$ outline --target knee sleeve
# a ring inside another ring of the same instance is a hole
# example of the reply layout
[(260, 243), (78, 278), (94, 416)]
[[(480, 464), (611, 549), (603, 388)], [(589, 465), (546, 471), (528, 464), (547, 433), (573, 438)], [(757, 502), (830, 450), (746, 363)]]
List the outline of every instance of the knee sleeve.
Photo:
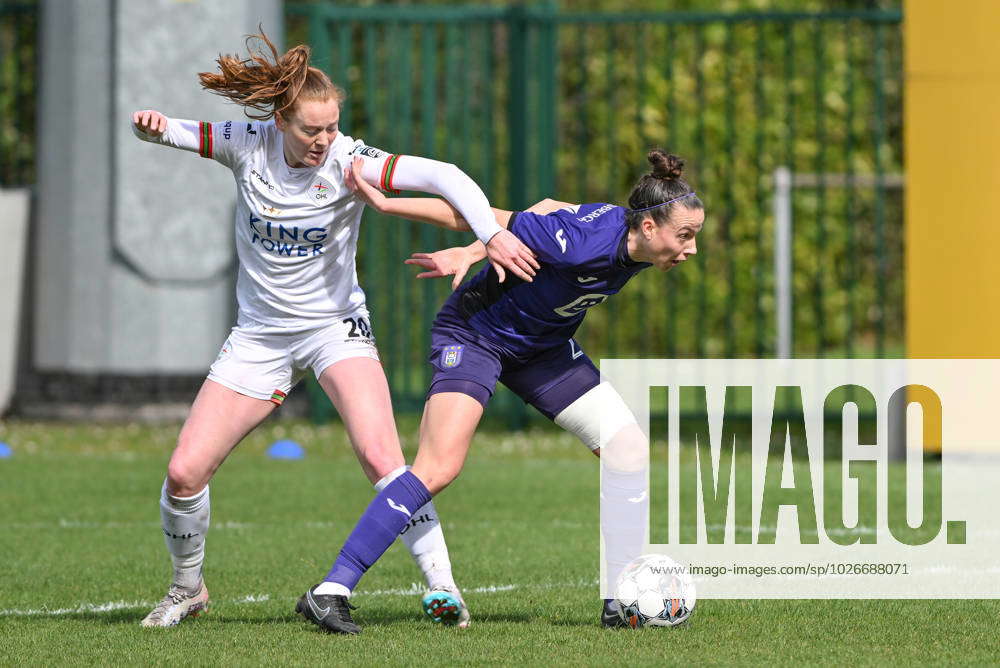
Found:
[(603, 382), (584, 394), (554, 417), (555, 423), (575, 435), (592, 451), (607, 446), (622, 430), (634, 424), (637, 431), (641, 432), (631, 411), (616, 390), (607, 382)]

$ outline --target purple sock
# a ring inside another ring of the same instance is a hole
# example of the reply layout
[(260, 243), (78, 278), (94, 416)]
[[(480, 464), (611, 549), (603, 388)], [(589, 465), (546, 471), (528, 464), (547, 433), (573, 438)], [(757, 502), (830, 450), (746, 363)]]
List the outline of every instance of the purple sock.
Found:
[(382, 490), (368, 506), (348, 538), (324, 581), (335, 582), (353, 590), (364, 573), (380, 558), (410, 521), (412, 513), (431, 500), (431, 495), (422, 482), (407, 470)]

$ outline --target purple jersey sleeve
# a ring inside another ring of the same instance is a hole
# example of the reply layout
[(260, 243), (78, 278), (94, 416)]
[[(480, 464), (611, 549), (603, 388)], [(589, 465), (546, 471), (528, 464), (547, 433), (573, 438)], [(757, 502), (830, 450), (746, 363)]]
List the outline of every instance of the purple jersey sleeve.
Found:
[(530, 248), (535, 251), (541, 261), (558, 268), (571, 267), (586, 261), (594, 256), (594, 234), (588, 234), (589, 224), (597, 218), (617, 207), (606, 204), (585, 204), (543, 215), (523, 211), (517, 215), (510, 228), (513, 233)]

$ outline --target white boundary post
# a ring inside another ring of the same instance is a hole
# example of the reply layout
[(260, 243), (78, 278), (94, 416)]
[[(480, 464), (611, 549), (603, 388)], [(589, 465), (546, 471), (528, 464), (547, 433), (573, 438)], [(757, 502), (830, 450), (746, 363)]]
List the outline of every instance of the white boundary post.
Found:
[(792, 174), (788, 167), (782, 166), (774, 171), (774, 185), (775, 189), (774, 206), (775, 226), (774, 253), (775, 299), (777, 334), (776, 357), (785, 359), (792, 358), (793, 330), (792, 309), (793, 307), (792, 270)]
[(899, 174), (885, 174), (880, 178), (870, 174), (813, 174), (809, 173), (795, 174), (786, 166), (780, 166), (773, 172), (774, 198), (774, 259), (776, 330), (777, 335), (776, 358), (791, 359), (794, 339), (793, 318), (793, 248), (792, 244), (793, 222), (792, 192), (795, 187), (828, 187), (841, 188), (853, 186), (893, 188), (903, 188), (905, 179)]

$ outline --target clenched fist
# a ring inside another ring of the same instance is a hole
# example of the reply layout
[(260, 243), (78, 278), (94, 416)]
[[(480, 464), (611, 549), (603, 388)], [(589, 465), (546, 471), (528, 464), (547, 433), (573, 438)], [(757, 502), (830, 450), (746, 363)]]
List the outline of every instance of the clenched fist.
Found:
[(143, 110), (132, 113), (132, 122), (142, 132), (155, 138), (162, 136), (167, 127), (167, 118), (159, 112), (154, 110)]

